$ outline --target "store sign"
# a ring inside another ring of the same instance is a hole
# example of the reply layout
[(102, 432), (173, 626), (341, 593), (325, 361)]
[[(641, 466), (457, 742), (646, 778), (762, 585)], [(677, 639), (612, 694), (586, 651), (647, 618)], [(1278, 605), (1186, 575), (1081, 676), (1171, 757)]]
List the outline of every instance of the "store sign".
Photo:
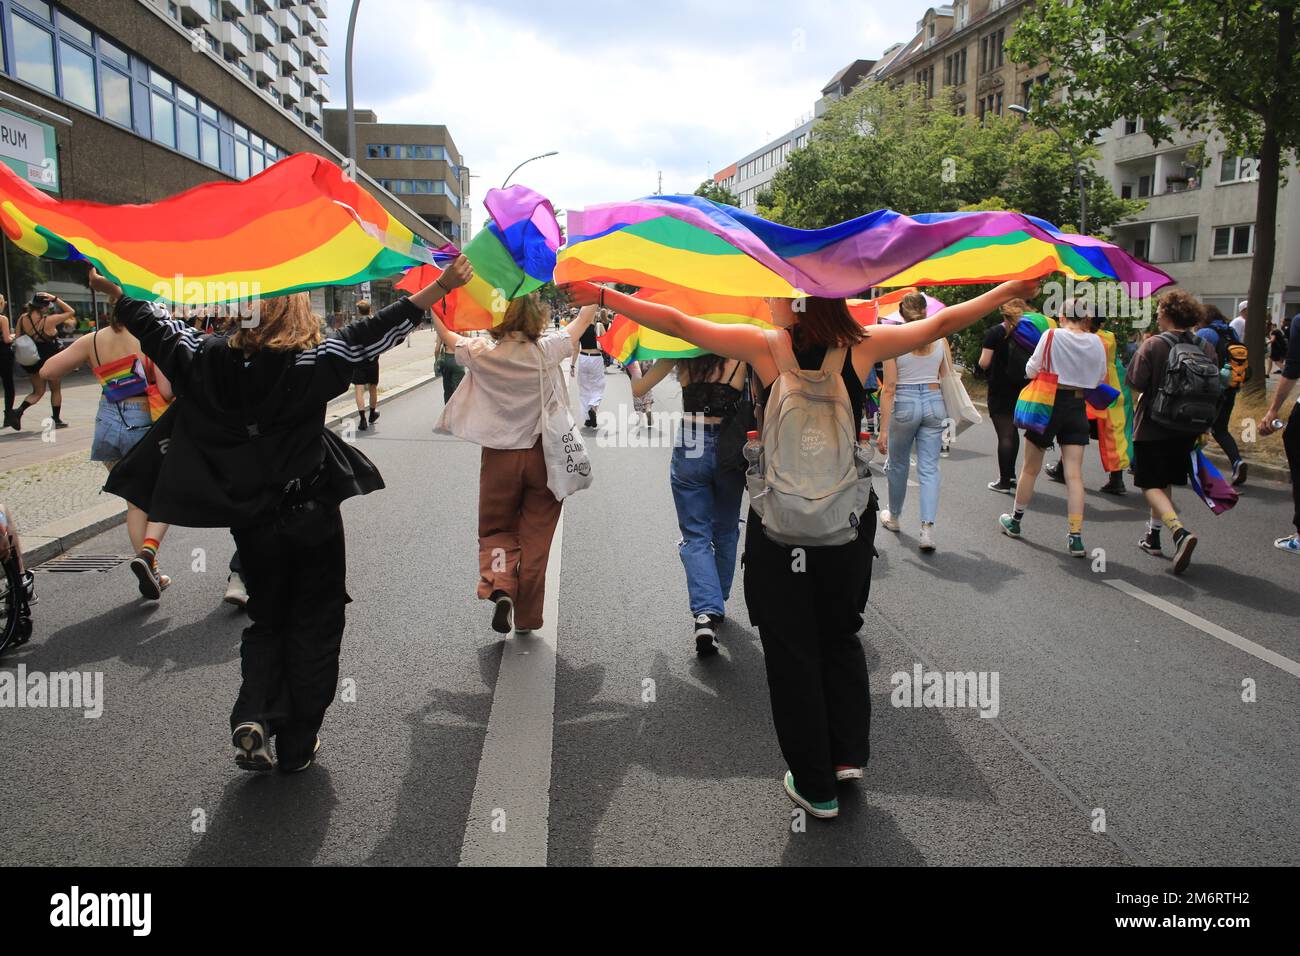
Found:
[(24, 180), (39, 188), (52, 192), (59, 192), (58, 162), (55, 131), (53, 127), (30, 119), (0, 107), (0, 160)]

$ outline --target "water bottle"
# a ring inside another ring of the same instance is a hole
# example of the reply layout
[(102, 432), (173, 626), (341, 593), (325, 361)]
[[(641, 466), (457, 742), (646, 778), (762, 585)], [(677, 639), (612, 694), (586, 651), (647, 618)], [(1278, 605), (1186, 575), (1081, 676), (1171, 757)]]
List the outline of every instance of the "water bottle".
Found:
[(747, 442), (743, 447), (743, 455), (749, 464), (746, 470), (746, 475), (761, 478), (762, 474), (761, 460), (762, 456), (762, 445), (757, 431), (747, 431)]
[(855, 456), (859, 478), (869, 477), (871, 473), (869, 465), (874, 456), (874, 447), (869, 433), (865, 431), (860, 431), (855, 449)]

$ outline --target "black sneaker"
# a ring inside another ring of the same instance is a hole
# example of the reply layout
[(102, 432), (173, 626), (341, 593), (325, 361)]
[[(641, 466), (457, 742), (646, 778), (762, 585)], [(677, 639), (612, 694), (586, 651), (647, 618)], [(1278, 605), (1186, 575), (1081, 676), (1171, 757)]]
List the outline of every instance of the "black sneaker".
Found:
[(358, 426), (357, 425), (359, 431), (364, 431), (368, 429), (368, 426), (365, 413), (359, 413)]
[(1239, 460), (1234, 464), (1232, 473), (1231, 482), (1232, 486), (1239, 486), (1245, 483), (1247, 476), (1247, 463), (1243, 460)]
[(137, 577), (141, 596), (149, 600), (157, 600), (161, 597), (162, 587), (154, 562), (144, 551), (131, 560), (129, 565), (130, 569)]
[(380, 416), (380, 414), (378, 410), (374, 408), (371, 408), (369, 414), (369, 420), (372, 425)]
[(1047, 466), (1043, 471), (1049, 479), (1055, 482), (1065, 484), (1065, 479), (1062, 461), (1058, 461), (1052, 465)]
[(1164, 555), (1162, 548), (1159, 530), (1148, 528), (1143, 537), (1139, 540), (1138, 545), (1140, 549), (1149, 554), (1163, 557)]
[(70, 425), (60, 419), (54, 419), (54, 425), (55, 429), (67, 428)]
[(708, 614), (699, 614), (694, 620), (696, 651), (697, 655), (702, 657), (716, 654), (719, 646), (717, 641), (713, 622)]
[(1098, 490), (1103, 493), (1118, 496), (1123, 496), (1127, 494), (1127, 489), (1122, 479), (1118, 479), (1112, 478)]
[(708, 616), (716, 631), (725, 621), (725, 614), (709, 614)]
[(1198, 543), (1197, 537), (1184, 529), (1180, 529), (1175, 535), (1174, 543), (1176, 548), (1172, 570), (1174, 575), (1181, 575), (1190, 564), (1192, 554)]
[(988, 482), (987, 488), (992, 491), (1008, 495), (1013, 495), (1016, 489), (1013, 482), (1004, 483), (1001, 481)]
[(513, 600), (503, 592), (497, 591), (491, 596), (491, 600), (495, 603), (495, 607), (492, 619), (492, 628), (496, 633), (508, 634), (512, 631)]
[(314, 746), (311, 755), (301, 760), (291, 761), (287, 763), (282, 759), (278, 764), (278, 768), (281, 772), (288, 773), (298, 773), (307, 770), (314, 762), (316, 756), (320, 749), (321, 745), (319, 735), (315, 739)]
[(598, 425), (596, 413), (595, 409), (589, 409), (585, 424), (587, 428), (595, 429)]

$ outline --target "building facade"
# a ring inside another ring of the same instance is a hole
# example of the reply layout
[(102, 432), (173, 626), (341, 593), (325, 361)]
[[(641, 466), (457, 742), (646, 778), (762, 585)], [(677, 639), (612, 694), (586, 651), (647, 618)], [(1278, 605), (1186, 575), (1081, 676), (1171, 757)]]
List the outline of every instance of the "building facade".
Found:
[[(373, 110), (355, 110), (357, 165), (386, 190), (399, 197), (431, 226), (458, 244), (462, 244), (462, 207), (466, 206), (463, 184), (470, 175), (445, 125), (381, 123)], [(341, 152), (347, 149), (346, 110), (328, 108), (323, 116), (326, 140)]]
[[(298, 100), (292, 83), (259, 84), (257, 69), (242, 53), (243, 31), (261, 30), (270, 44), (269, 23), (298, 32), (295, 50), (311, 49), (315, 80), (293, 75), (288, 80), (317, 84), (311, 98), (318, 106), (329, 93), (322, 76), (329, 66), (323, 52), (325, 4), (258, 0), (170, 3), (165, 0), (0, 0), (0, 122), (21, 134), (22, 149), (0, 135), (0, 159), (40, 188), (60, 197), (118, 204), (151, 202), (207, 182), (245, 179), (293, 152), (311, 152), (340, 164), (342, 155), (328, 145), (306, 99)], [(90, 316), (93, 303), (84, 282), (84, 267), (32, 258), (3, 240), (4, 292), (11, 303), (25, 302), (37, 287), (59, 294), (83, 315)], [(441, 244), (449, 239), (406, 203), (363, 176), (360, 180), (396, 217), (431, 243)], [(288, 86), (294, 95), (286, 98), (278, 86)], [(309, 22), (311, 33), (305, 41), (301, 34)], [(317, 308), (329, 305), (318, 295)]]

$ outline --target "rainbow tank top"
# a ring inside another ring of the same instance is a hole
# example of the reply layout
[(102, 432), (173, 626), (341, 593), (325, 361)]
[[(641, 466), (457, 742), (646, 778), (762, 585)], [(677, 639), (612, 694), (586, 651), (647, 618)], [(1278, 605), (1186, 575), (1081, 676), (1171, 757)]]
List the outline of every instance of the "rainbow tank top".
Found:
[(104, 399), (111, 402), (120, 402), (127, 399), (147, 395), (148, 383), (142, 362), (139, 356), (131, 355), (96, 366), (92, 370), (100, 383)]

